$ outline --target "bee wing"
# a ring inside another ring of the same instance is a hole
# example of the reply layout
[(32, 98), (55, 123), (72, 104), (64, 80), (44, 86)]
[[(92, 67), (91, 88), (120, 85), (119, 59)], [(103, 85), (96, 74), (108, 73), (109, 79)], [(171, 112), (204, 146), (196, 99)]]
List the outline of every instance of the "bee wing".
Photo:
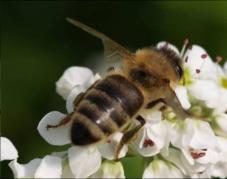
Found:
[(108, 60), (112, 62), (114, 62), (120, 59), (120, 60), (124, 59), (129, 60), (133, 60), (134, 56), (134, 54), (124, 47), (111, 39), (104, 34), (76, 20), (70, 18), (66, 18), (67, 21), (77, 27), (100, 39), (102, 40), (104, 47), (104, 57)]

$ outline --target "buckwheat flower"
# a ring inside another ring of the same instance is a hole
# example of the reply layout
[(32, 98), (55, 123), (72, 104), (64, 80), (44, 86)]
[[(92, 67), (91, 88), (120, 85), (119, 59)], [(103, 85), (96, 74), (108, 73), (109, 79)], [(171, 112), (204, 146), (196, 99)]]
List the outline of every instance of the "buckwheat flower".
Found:
[[(139, 133), (138, 136), (133, 144), (133, 146), (137, 152), (141, 155), (146, 157), (151, 156), (153, 156), (161, 152), (161, 150), (166, 146), (164, 145), (168, 145), (168, 131), (166, 123), (163, 121), (161, 121), (162, 115), (160, 111), (157, 111), (150, 114), (149, 118), (146, 118), (146, 123), (142, 129)], [(160, 122), (152, 124), (153, 120), (153, 119)]]
[(182, 152), (185, 157), (188, 161), (190, 165), (194, 165), (196, 164), (201, 165), (212, 164), (217, 162), (218, 158), (217, 150), (216, 145), (217, 147), (217, 141), (215, 135), (210, 126), (209, 123), (203, 121), (192, 119), (186, 119), (183, 123), (171, 122), (170, 125), (170, 140), (173, 145), (181, 149)]
[(155, 159), (145, 168), (143, 175), (143, 178), (184, 178), (184, 176), (180, 170), (174, 165), (166, 160), (158, 159), (159, 158)]
[(8, 160), (13, 160), (17, 158), (18, 158), (18, 153), (15, 147), (11, 141), (5, 137), (0, 137), (0, 148), (1, 146), (0, 159), (1, 161)]
[(117, 161), (119, 162), (105, 160), (102, 164), (99, 170), (89, 178), (125, 178), (123, 166), (122, 166), (121, 162)]

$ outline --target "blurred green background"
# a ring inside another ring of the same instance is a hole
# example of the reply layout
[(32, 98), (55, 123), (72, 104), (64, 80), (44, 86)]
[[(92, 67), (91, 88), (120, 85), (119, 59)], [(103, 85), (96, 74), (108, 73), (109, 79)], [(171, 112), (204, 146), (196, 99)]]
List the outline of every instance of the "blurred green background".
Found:
[[(75, 18), (105, 33), (110, 37), (120, 43), (132, 49), (136, 49), (145, 46), (155, 44), (159, 41), (166, 40), (180, 47), (184, 38), (188, 37), (191, 43), (195, 43), (205, 47), (211, 56), (221, 55), (227, 60), (227, 2), (223, 1), (216, 2), (212, 1), (207, 2), (189, 1), (184, 2), (174, 1), (150, 1), (138, 2), (130, 1), (116, 2), (108, 1), (104, 2), (56, 1), (44, 2), (32, 1), (12, 2), (1, 2), (1, 54), (2, 76), (1, 84), (2, 98), (1, 135), (9, 138), (15, 145), (18, 150), (20, 163), (25, 163), (34, 158), (41, 157), (53, 151), (61, 151), (66, 147), (51, 146), (40, 137), (36, 129), (39, 120), (48, 112), (54, 110), (65, 112), (65, 101), (55, 93), (55, 83), (66, 68), (75, 65), (82, 65), (87, 66), (95, 70), (94, 67), (89, 59), (102, 52), (102, 46), (100, 41), (84, 32), (77, 29), (65, 21), (65, 17), (70, 17)], [(140, 177), (142, 172), (140, 159), (133, 158), (124, 160), (126, 177)], [(8, 161), (1, 162), (2, 177), (12, 177), (12, 173), (8, 167)], [(101, 66), (103, 61), (98, 61), (96, 66)]]

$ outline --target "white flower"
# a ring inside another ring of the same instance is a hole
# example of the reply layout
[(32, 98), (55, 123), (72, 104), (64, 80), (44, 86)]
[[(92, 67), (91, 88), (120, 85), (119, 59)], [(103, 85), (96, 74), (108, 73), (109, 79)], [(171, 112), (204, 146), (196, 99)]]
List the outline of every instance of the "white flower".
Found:
[(62, 162), (61, 158), (54, 156), (47, 155), (47, 156), (42, 159), (34, 159), (27, 164), (20, 164), (15, 160), (10, 162), (9, 165), (13, 172), (15, 178), (61, 178), (62, 172)]
[(12, 160), (18, 158), (18, 153), (15, 147), (10, 140), (5, 137), (1, 137), (0, 140), (0, 145), (1, 149), (0, 152), (1, 150), (0, 155), (1, 155), (0, 157), (1, 161), (6, 160)]
[(196, 163), (201, 164), (216, 163), (218, 159), (217, 152), (217, 147), (216, 149), (217, 143), (216, 138), (209, 124), (209, 123), (203, 121), (192, 119), (186, 119), (184, 123), (182, 124), (173, 123), (169, 123), (170, 125), (170, 139), (172, 144), (177, 147), (181, 149), (185, 157), (191, 165), (195, 165)]
[(98, 171), (90, 177), (93, 178), (125, 178), (123, 166), (122, 166), (121, 162), (118, 162), (105, 160), (102, 164), (102, 165)]
[[(167, 136), (168, 132), (166, 124), (164, 121), (161, 121), (161, 113), (162, 112), (158, 111), (150, 114), (150, 116), (143, 128), (139, 133), (133, 145), (133, 147), (137, 150), (139, 154), (146, 157), (151, 156), (153, 156), (161, 152), (161, 150), (166, 146), (164, 145), (168, 145), (168, 138)], [(154, 119), (154, 121), (160, 121), (160, 122), (153, 124), (152, 123), (152, 119)]]
[(159, 159), (154, 159), (145, 169), (143, 174), (143, 178), (183, 178), (184, 176), (179, 169), (169, 162)]

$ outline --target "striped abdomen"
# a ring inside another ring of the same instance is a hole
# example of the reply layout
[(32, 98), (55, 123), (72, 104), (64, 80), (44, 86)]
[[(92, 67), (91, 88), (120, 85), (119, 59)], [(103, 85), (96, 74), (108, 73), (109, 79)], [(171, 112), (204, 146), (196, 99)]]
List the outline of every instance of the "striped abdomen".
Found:
[(124, 125), (128, 123), (131, 117), (136, 114), (141, 107), (144, 101), (143, 96), (139, 89), (124, 77), (120, 75), (112, 75), (98, 82), (89, 90), (81, 101), (76, 108), (75, 112), (72, 116), (73, 120), (71, 131), (71, 135), (72, 143), (76, 145), (86, 145), (94, 143), (115, 132), (120, 130)]

